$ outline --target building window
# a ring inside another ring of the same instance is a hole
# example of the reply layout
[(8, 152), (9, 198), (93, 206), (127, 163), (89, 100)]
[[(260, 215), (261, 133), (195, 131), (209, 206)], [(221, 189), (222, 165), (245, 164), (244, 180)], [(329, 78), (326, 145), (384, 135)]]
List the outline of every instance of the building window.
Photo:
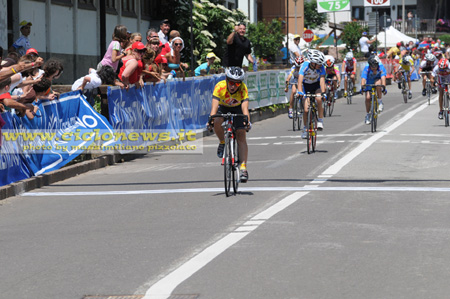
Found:
[(151, 2), (153, 1), (141, 1), (141, 18), (145, 20), (151, 20), (152, 15), (151, 6)]
[(73, 6), (72, 0), (52, 0), (51, 3), (53, 4), (57, 4), (65, 6)]
[(122, 15), (128, 17), (137, 17), (135, 8), (135, 4), (134, 0), (122, 0)]
[(96, 8), (94, 4), (94, 0), (78, 0), (78, 8), (83, 9), (92, 10), (96, 10)]
[(364, 7), (354, 7), (356, 6), (352, 7), (352, 19), (360, 20), (364, 20)]
[(164, 19), (164, 14), (165, 16), (167, 11), (171, 10), (170, 4), (169, 2), (171, 1), (151, 0), (144, 0), (146, 1), (141, 1), (141, 15), (146, 18), (144, 19), (160, 20)]
[(117, 15), (116, 0), (106, 0), (105, 3), (105, 7), (106, 13), (113, 14)]
[[(417, 7), (415, 5), (411, 6), (407, 6), (409, 5), (405, 6), (405, 17), (407, 20), (407, 14), (408, 12), (412, 12), (413, 16), (417, 15), (416, 14)], [(403, 15), (402, 5), (397, 5), (397, 19), (400, 20), (402, 19)]]

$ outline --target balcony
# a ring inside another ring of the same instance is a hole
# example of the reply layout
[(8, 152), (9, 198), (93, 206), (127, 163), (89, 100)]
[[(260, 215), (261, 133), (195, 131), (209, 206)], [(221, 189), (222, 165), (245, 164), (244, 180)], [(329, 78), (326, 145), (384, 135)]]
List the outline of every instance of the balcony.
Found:
[[(416, 34), (421, 35), (427, 35), (425, 34), (435, 35), (437, 27), (436, 26), (436, 20), (432, 19), (416, 19), (411, 22), (405, 21), (405, 34), (408, 35), (412, 36)], [(392, 25), (396, 29), (400, 31), (402, 31), (402, 22), (403, 21), (399, 20), (398, 21), (394, 21), (393, 20)]]

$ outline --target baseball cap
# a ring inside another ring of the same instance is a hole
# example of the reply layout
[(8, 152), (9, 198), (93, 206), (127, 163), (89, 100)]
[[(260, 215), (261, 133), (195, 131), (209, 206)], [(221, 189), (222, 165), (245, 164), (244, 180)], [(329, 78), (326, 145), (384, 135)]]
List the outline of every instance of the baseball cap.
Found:
[(20, 28), (21, 28), (28, 25), (32, 26), (32, 23), (25, 20), (21, 21), (19, 24)]
[(170, 26), (170, 21), (167, 19), (165, 19), (161, 21), (160, 25), (165, 24), (169, 24)]
[(145, 45), (141, 42), (136, 42), (132, 44), (132, 50), (138, 49), (136, 50), (141, 50), (145, 49)]
[(295, 36), (294, 34), (294, 39), (299, 39), (301, 36), (297, 34)]
[(362, 35), (367, 35), (367, 32), (363, 32)]
[(207, 59), (212, 58), (217, 58), (217, 57), (213, 52), (209, 52), (211, 53), (208, 53), (206, 57)]
[(37, 55), (39, 55), (36, 49), (32, 48), (31, 48), (27, 50), (26, 53), (27, 54), (33, 53)]

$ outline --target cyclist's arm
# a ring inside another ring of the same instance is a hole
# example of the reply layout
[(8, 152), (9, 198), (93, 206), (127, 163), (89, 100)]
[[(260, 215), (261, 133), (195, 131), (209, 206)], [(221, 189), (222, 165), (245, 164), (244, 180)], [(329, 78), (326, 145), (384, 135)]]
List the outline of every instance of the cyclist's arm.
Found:
[(299, 74), (297, 87), (297, 91), (302, 91), (303, 93), (303, 84), (304, 76), (303, 74)]
[(340, 85), (341, 80), (341, 76), (339, 71), (337, 71), (336, 73), (337, 81), (338, 79), (337, 84)]
[(365, 78), (361, 78), (361, 87), (366, 85), (366, 79)]
[(212, 102), (211, 110), (210, 115), (213, 115), (217, 113), (219, 105), (219, 99), (217, 97), (213, 97)]
[(320, 84), (321, 92), (324, 93), (325, 93), (326, 90), (325, 77), (326, 76), (322, 75), (320, 77)]
[(248, 99), (246, 100), (245, 101), (241, 103), (241, 106), (243, 114), (247, 116), (249, 123), (250, 121), (250, 114), (248, 109), (249, 105), (249, 103)]
[(386, 76), (382, 76), (381, 79), (381, 84), (384, 86), (386, 86)]

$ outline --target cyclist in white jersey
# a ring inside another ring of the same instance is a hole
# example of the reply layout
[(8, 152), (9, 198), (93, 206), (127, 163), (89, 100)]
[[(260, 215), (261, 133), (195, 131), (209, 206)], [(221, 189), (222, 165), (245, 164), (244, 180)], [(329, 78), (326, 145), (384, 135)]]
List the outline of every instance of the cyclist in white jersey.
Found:
[(290, 95), (290, 100), (288, 116), (291, 120), (293, 116), (293, 107), (294, 95), (296, 94), (297, 90), (298, 79), (299, 73), (300, 68), (303, 62), (305, 61), (303, 56), (299, 56), (294, 60), (294, 64), (291, 69), (290, 73), (286, 79), (286, 83), (285, 92), (287, 92), (290, 84), (292, 91)]

